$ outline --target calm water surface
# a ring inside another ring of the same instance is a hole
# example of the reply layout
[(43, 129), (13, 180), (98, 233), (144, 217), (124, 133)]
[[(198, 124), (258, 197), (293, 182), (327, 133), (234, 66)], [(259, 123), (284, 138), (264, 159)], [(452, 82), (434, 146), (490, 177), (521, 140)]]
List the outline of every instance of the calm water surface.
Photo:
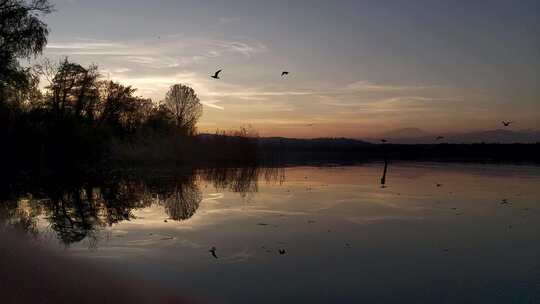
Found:
[[(540, 303), (540, 168), (535, 166), (395, 163), (389, 166), (384, 187), (380, 186), (383, 164), (343, 167), (296, 167), (268, 170), (249, 168), (233, 170), (213, 170), (176, 176), (165, 175), (142, 179), (120, 179), (101, 185), (72, 185), (60, 190), (53, 188), (25, 193), (6, 201), (9, 223), (22, 226), (55, 251), (115, 272), (136, 276), (196, 297), (228, 303), (294, 303), (303, 302), (326, 303)], [(215, 245), (217, 259), (208, 251)]]

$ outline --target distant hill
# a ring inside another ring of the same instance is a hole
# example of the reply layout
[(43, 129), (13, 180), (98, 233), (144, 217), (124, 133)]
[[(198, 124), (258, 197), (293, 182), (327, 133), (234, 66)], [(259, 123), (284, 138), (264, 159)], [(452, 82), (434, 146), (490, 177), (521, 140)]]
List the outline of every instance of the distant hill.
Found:
[(418, 128), (401, 128), (403, 129), (398, 129), (385, 132), (379, 137), (388, 139), (389, 138), (395, 139), (414, 138), (418, 138), (432, 136), (431, 134), (422, 130)]
[[(257, 139), (260, 155), (260, 160), (268, 164), (304, 164), (323, 163), (327, 164), (350, 163), (387, 158), (394, 160), (468, 161), (485, 161), (540, 162), (540, 132), (536, 131), (493, 130), (448, 135), (442, 140), (436, 141), (434, 135), (417, 138), (391, 139), (388, 144), (381, 144), (378, 139), (372, 143), (361, 140), (346, 138), (326, 138), (304, 139), (277, 137), (263, 137)], [(197, 137), (203, 142), (217, 135), (202, 134)], [(230, 141), (236, 138), (228, 137), (224, 141)], [(224, 154), (219, 149), (218, 154)], [(450, 145), (446, 143), (457, 143)]]
[(351, 147), (355, 147), (371, 145), (371, 143), (365, 141), (347, 138), (325, 138), (303, 139), (290, 138), (278, 137), (268, 137), (264, 138), (260, 138), (260, 144), (264, 146), (283, 146), (291, 149), (304, 148), (313, 148), (332, 147), (336, 148)]
[[(502, 143), (506, 144), (519, 143), (535, 143), (540, 142), (540, 131), (534, 130), (517, 130), (501, 129), (460, 133), (438, 134), (433, 135), (418, 129), (403, 129), (389, 132), (384, 134), (384, 138), (388, 139), (390, 143), (403, 144), (422, 144), (445, 143), (460, 144), (483, 143)], [(437, 142), (436, 137), (439, 135), (445, 137)], [(368, 140), (371, 142), (378, 142), (380, 138)], [(416, 133), (420, 136), (411, 136)]]

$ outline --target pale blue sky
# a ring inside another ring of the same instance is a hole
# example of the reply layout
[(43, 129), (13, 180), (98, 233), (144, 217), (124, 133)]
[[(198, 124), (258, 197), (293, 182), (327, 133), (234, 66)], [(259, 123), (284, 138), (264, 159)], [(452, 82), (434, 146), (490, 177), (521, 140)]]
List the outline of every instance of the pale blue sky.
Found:
[[(97, 63), (106, 76), (137, 87), (140, 94), (158, 101), (173, 82), (191, 83), (207, 106), (200, 125), (202, 130), (236, 127), (251, 123), (263, 135), (310, 136), (371, 136), (389, 129), (415, 127), (440, 132), (498, 128), (501, 119), (518, 121), (514, 129), (540, 128), (540, 1), (427, 1), (386, 1), (376, 0), (338, 1), (300, 0), (296, 1), (198, 0), (187, 1), (97, 0), (55, 0), (56, 12), (46, 18), (51, 30), (50, 43), (45, 53), (48, 57), (67, 56), (82, 64)], [(220, 68), (224, 69), (221, 81), (215, 81), (207, 76)], [(282, 69), (292, 72), (285, 80), (280, 77)]]

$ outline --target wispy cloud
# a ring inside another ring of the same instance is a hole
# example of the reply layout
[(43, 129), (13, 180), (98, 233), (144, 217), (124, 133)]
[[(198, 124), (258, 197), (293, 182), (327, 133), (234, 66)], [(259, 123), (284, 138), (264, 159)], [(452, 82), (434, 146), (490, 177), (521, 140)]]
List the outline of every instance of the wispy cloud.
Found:
[(367, 81), (357, 81), (346, 85), (345, 89), (348, 90), (354, 91), (377, 92), (386, 92), (405, 91), (409, 91), (422, 90), (429, 89), (437, 87), (432, 85), (421, 85), (405, 86), (391, 85), (381, 84), (377, 84)]
[(219, 103), (221, 101), (217, 100), (210, 100), (206, 99), (201, 101), (202, 104), (215, 109), (224, 110), (224, 107), (218, 105), (215, 103)]
[[(245, 62), (269, 50), (262, 42), (248, 39), (233, 39), (229, 40), (187, 37), (180, 35), (161, 35), (152, 39), (121, 41), (110, 41), (86, 39), (75, 39), (71, 41), (51, 42), (45, 54), (57, 56), (66, 55), (83, 64), (99, 62), (105, 77), (137, 88), (139, 94), (160, 102), (170, 86), (176, 83), (184, 83), (194, 88), (204, 106), (208, 109), (201, 124), (208, 127), (241, 125), (247, 123), (286, 130), (292, 128), (297, 129), (309, 123), (350, 125), (374, 123), (378, 119), (392, 120), (409, 119), (434, 110), (430, 104), (464, 100), (462, 96), (452, 96), (451, 90), (443, 86), (418, 84), (400, 85), (362, 81), (347, 83), (320, 82), (316, 83), (289, 81), (263, 82), (255, 81), (255, 77), (267, 77), (261, 70), (267, 66), (253, 60), (254, 67)], [(210, 79), (209, 74), (221, 67), (226, 71), (222, 80)], [(261, 63), (268, 58), (261, 56)], [(245, 78), (249, 74), (253, 79)]]
[(241, 20), (239, 17), (220, 17), (218, 20), (219, 24), (224, 25), (232, 23), (235, 23)]
[(441, 97), (436, 97), (414, 96), (398, 96), (400, 97), (395, 97), (383, 99), (382, 98), (381, 102), (393, 103), (400, 102), (436, 102), (457, 101), (462, 101), (465, 99), (461, 96)]
[(112, 59), (116, 62), (126, 62), (154, 68), (180, 67), (200, 62), (204, 60), (230, 55), (239, 55), (249, 58), (256, 54), (267, 51), (267, 46), (260, 42), (251, 40), (241, 41), (236, 40), (230, 41), (205, 38), (188, 38), (178, 35), (164, 35), (149, 39), (140, 39), (117, 42), (113, 41), (79, 38), (72, 41), (54, 41), (49, 43), (45, 51), (46, 55), (89, 57), (102, 60)]

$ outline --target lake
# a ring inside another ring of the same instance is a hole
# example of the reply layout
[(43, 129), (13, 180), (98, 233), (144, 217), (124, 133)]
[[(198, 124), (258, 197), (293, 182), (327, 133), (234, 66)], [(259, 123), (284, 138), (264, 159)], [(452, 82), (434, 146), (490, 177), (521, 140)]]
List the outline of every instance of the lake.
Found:
[(110, 180), (88, 181), (41, 181), (3, 190), (0, 219), (8, 225), (24, 230), (32, 239), (57, 253), (102, 269), (155, 283), (169, 290), (212, 302), (235, 303), (540, 303), (540, 167), (520, 165), (413, 163), (390, 163), (382, 186), (383, 163), (375, 163), (353, 166), (218, 169), (194, 170), (177, 174), (155, 173), (142, 176), (114, 176)]

